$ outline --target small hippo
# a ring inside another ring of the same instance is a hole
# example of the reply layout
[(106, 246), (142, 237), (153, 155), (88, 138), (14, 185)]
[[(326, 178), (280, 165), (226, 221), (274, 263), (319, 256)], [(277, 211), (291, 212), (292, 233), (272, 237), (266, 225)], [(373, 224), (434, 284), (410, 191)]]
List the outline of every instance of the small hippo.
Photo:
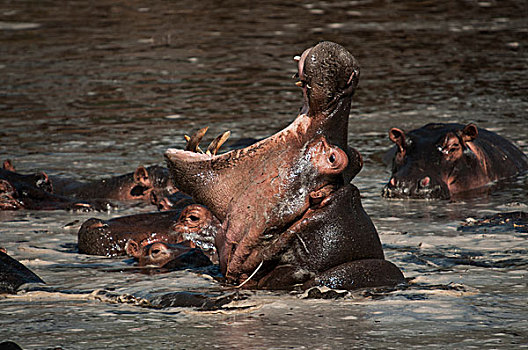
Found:
[(0, 248), (0, 294), (4, 293), (15, 294), (20, 286), (26, 283), (45, 283), (43, 280), (18, 261), (9, 256), (3, 248)]
[(214, 237), (220, 224), (208, 209), (200, 205), (194, 204), (186, 206), (183, 210), (174, 210), (159, 212), (138, 214), (106, 220), (92, 218), (83, 223), (78, 233), (78, 248), (80, 253), (94, 255), (114, 256), (125, 255), (127, 242), (132, 239), (143, 246), (159, 241), (174, 244), (189, 240), (195, 242), (199, 248), (210, 249), (214, 244)]
[(158, 242), (142, 245), (131, 239), (126, 246), (127, 254), (137, 259), (139, 266), (154, 266), (170, 270), (174, 270), (197, 267), (203, 267), (212, 265), (211, 261), (204, 253), (201, 249), (195, 248), (191, 241), (185, 241), (180, 244), (172, 244), (164, 242)]
[(454, 123), (432, 123), (406, 133), (396, 127), (389, 130), (389, 138), (397, 145), (389, 153), (392, 158), (392, 176), (382, 192), (382, 197), (397, 198), (447, 199), (455, 195), (481, 188), (494, 181), (512, 177), (528, 170), (528, 158), (515, 146), (509, 141), (497, 134), (478, 127), (472, 123), (465, 125)]

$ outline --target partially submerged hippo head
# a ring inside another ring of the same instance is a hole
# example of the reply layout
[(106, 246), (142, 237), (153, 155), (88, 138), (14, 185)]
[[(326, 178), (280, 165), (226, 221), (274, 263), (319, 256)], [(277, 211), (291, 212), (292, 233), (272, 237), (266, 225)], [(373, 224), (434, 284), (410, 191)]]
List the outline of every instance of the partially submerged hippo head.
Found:
[(382, 192), (382, 196), (390, 198), (398, 198), (447, 199), (453, 195), (483, 187), (492, 181), (513, 176), (528, 168), (527, 158), (511, 143), (497, 134), (479, 128), (472, 123), (466, 125), (456, 124), (433, 123), (407, 133), (397, 128), (390, 129), (389, 137), (396, 145), (392, 158), (392, 176)]
[(137, 259), (139, 266), (147, 266), (160, 267), (171, 270), (208, 266), (212, 264), (211, 260), (206, 256), (202, 250), (191, 246), (188, 241), (181, 244), (171, 244), (164, 242), (156, 242), (144, 245), (131, 239), (128, 242), (126, 248), (128, 255)]
[[(165, 155), (176, 186), (184, 192), (190, 194), (197, 202), (206, 205), (222, 224), (222, 229), (215, 235), (221, 271), (231, 283), (246, 283), (248, 279), (253, 278), (252, 285), (258, 285), (258, 280), (282, 267), (282, 258), (300, 232), (297, 228), (302, 226), (316, 208), (321, 208), (331, 201), (335, 192), (347, 184), (361, 169), (362, 161), (358, 152), (347, 146), (348, 118), (352, 96), (359, 80), (359, 69), (354, 58), (347, 50), (335, 43), (323, 42), (304, 52), (298, 59), (300, 85), (303, 89), (304, 103), (301, 113), (292, 124), (276, 134), (247, 147), (219, 155), (209, 149), (218, 149), (216, 139), (206, 153), (199, 153), (198, 143), (205, 132), (204, 128), (192, 137), (188, 137), (188, 144), (185, 150), (169, 149)], [(338, 228), (335, 237), (338, 241), (336, 245), (344, 238), (357, 233), (349, 225), (334, 225), (334, 220), (342, 224), (343, 216), (326, 215), (321, 225), (327, 224)], [(278, 288), (288, 286), (290, 282), (301, 283), (319, 273), (318, 269), (308, 268), (309, 272), (305, 277), (281, 282), (268, 282), (264, 287)], [(308, 254), (333, 254), (318, 245)], [(374, 258), (382, 256), (379, 245), (374, 244), (376, 251), (366, 253)], [(328, 265), (342, 265), (342, 259), (333, 259), (330, 255)], [(356, 259), (353, 253), (344, 258), (349, 261)], [(372, 239), (370, 234), (357, 239)], [(305, 234), (318, 234), (316, 229)], [(362, 211), (356, 205), (353, 210)]]

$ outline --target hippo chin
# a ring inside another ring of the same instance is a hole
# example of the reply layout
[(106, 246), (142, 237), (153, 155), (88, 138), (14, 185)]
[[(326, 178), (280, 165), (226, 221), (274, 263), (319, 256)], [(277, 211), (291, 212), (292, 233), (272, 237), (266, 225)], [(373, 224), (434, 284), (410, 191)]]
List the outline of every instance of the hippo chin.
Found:
[(519, 149), (506, 139), (492, 132), (482, 129), (471, 123), (466, 125), (451, 123), (433, 123), (411, 131), (407, 134), (396, 128), (392, 128), (389, 132), (389, 137), (397, 146), (389, 153), (392, 157), (392, 177), (382, 191), (382, 197), (393, 198), (448, 199), (469, 191), (473, 193), (494, 181), (512, 177), (528, 170), (528, 159)]
[[(176, 186), (193, 197), (197, 202), (206, 205), (220, 221), (222, 226), (215, 237), (221, 271), (229, 283), (266, 288), (285, 288), (312, 280), (328, 269), (340, 266), (347, 270), (356, 268), (346, 263), (368, 258), (384, 261), (377, 234), (360, 205), (349, 206), (351, 212), (346, 215), (333, 215), (330, 204), (344, 192), (345, 201), (355, 198), (359, 204), (359, 196), (347, 184), (362, 168), (362, 159), (358, 152), (347, 146), (348, 118), (352, 96), (359, 81), (359, 67), (353, 56), (343, 47), (331, 42), (323, 42), (304, 52), (299, 58), (299, 86), (303, 87), (304, 104), (298, 117), (285, 129), (248, 147), (219, 155), (196, 153), (188, 150), (197, 149), (194, 138), (190, 139), (187, 150), (168, 149), (165, 155)], [(315, 243), (326, 225), (327, 236), (335, 240), (331, 243)], [(353, 288), (367, 286), (343, 281), (333, 287)], [(404, 278), (396, 267), (397, 273), (392, 274), (391, 284), (401, 282)], [(308, 262), (323, 256), (328, 256), (324, 263), (312, 265)], [(371, 285), (385, 285), (388, 279), (377, 280), (374, 275)], [(302, 254), (294, 254), (293, 250), (300, 245), (308, 249)], [(359, 255), (354, 252), (355, 246), (364, 246), (367, 251)], [(349, 217), (362, 217), (358, 223)], [(294, 266), (284, 273), (285, 266)], [(363, 230), (363, 226), (368, 226), (367, 234)]]

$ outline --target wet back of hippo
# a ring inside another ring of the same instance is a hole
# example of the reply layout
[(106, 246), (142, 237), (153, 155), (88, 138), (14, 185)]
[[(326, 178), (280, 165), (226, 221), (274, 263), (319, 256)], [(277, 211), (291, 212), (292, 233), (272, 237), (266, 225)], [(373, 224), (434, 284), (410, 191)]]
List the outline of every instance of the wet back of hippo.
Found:
[(44, 283), (44, 281), (22, 264), (8, 255), (4, 252), (0, 250), (0, 293), (15, 293), (20, 286), (26, 283)]

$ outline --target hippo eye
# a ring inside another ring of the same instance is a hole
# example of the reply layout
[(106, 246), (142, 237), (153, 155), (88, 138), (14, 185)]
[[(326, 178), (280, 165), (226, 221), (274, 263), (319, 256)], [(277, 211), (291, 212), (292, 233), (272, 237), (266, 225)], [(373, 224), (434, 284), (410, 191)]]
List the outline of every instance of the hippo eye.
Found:
[(452, 153), (460, 149), (460, 145), (458, 144), (453, 144), (451, 148), (448, 151), (448, 153)]
[(188, 217), (191, 221), (195, 222), (200, 220), (200, 218), (196, 215), (189, 215), (189, 217)]
[(331, 154), (329, 158), (330, 163), (334, 163), (336, 159), (335, 155), (333, 154)]
[(151, 254), (152, 256), (156, 256), (160, 254), (161, 253), (161, 249), (152, 249)]

